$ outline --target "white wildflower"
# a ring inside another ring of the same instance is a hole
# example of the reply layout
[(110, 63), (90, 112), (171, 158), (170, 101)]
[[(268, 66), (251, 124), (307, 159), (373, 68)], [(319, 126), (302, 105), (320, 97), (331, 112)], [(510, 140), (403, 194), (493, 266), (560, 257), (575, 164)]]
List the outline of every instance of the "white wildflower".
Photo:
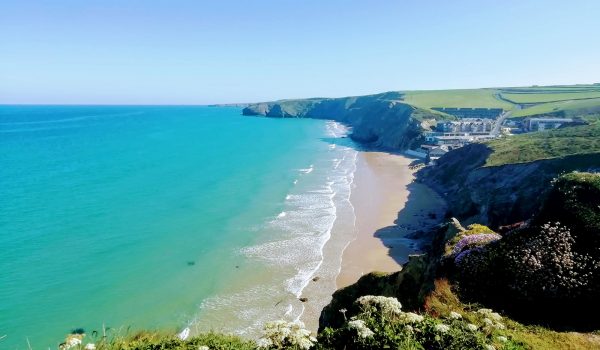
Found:
[(494, 327), (500, 330), (502, 330), (506, 329), (505, 325), (499, 322), (498, 322), (494, 324)]
[(404, 327), (407, 332), (413, 332), (413, 330), (414, 330), (412, 326), (408, 325), (407, 325)]
[(508, 341), (507, 337), (503, 336), (499, 336), (497, 337), (498, 341), (503, 342), (503, 343)]
[(405, 313), (402, 313), (401, 316), (402, 321), (404, 321), (404, 323), (418, 323), (423, 322), (424, 318), (424, 317), (415, 313), (409, 312)]
[(482, 320), (485, 325), (491, 326), (493, 325), (493, 321), (490, 319), (486, 317), (487, 318), (485, 318)]
[(462, 315), (454, 311), (451, 311), (449, 315), (449, 318), (457, 320), (462, 318)]
[(374, 332), (366, 326), (365, 322), (362, 320), (353, 320), (348, 323), (350, 328), (355, 329), (357, 332), (359, 337), (363, 338), (367, 338), (373, 336)]
[(495, 312), (491, 312), (493, 313), (489, 313), (487, 316), (491, 319), (495, 321), (499, 321), (502, 320), (502, 316), (499, 314)]
[(299, 321), (295, 322), (288, 322), (281, 320), (278, 321), (270, 322), (265, 325), (263, 333), (263, 337), (259, 339), (258, 343), (260, 347), (265, 347), (274, 346), (280, 348), (290, 346), (296, 346), (301, 349), (308, 349), (316, 343), (316, 338), (311, 336), (311, 332), (305, 329), (303, 323)]
[(487, 350), (496, 350), (494, 346), (492, 345), (486, 345), (488, 344), (484, 345), (484, 349)]
[(450, 329), (451, 328), (447, 325), (443, 324), (436, 324), (434, 328), (436, 332), (444, 333), (448, 332)]
[(67, 350), (73, 347), (78, 346), (82, 344), (82, 340), (84, 336), (83, 334), (71, 334), (66, 337), (65, 342), (60, 347), (61, 349), (66, 350)]
[(93, 343), (89, 343), (85, 345), (84, 349), (87, 350), (95, 350), (96, 348), (95, 344)]
[(469, 329), (471, 331), (477, 331), (478, 327), (475, 325), (470, 323), (466, 325), (467, 329)]
[(480, 308), (482, 309), (478, 309), (477, 312), (478, 313), (482, 315), (485, 315), (486, 316), (492, 313), (493, 311), (491, 309), (485, 308)]
[(208, 346), (204, 345), (200, 346), (199, 346), (198, 350), (210, 350), (210, 348)]
[(366, 296), (362, 296), (355, 301), (364, 308), (374, 308), (386, 314), (390, 314), (399, 315), (401, 312), (401, 303), (395, 298), (391, 297), (379, 296), (375, 296), (370, 295)]
[(273, 342), (270, 340), (266, 338), (261, 338), (257, 340), (256, 345), (257, 343), (258, 348), (268, 348), (273, 345)]

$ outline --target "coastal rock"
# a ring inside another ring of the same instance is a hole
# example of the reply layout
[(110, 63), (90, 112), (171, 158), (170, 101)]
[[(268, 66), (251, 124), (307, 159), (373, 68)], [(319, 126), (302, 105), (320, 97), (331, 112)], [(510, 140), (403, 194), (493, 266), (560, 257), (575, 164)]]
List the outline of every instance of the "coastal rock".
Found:
[(323, 310), (320, 316), (319, 323), (320, 331), (326, 327), (340, 327), (345, 321), (344, 315), (339, 310), (347, 310), (346, 318), (356, 314), (358, 310), (354, 301), (361, 296), (368, 295), (378, 295), (392, 297), (396, 297), (401, 303), (404, 310), (418, 309), (421, 306), (425, 292), (431, 285), (427, 282), (430, 275), (431, 260), (427, 254), (409, 255), (409, 260), (400, 272), (390, 273), (373, 272), (363, 276), (354, 284), (336, 291), (333, 295), (332, 300)]
[(551, 182), (562, 173), (574, 171), (583, 171), (600, 168), (600, 154), (575, 155), (558, 158), (547, 159), (524, 163), (508, 164), (497, 166), (485, 166), (486, 160), (492, 151), (486, 144), (471, 144), (446, 154), (438, 160), (436, 166), (423, 168), (417, 174), (418, 180), (436, 190), (447, 202), (449, 214), (461, 220), (462, 224), (479, 223), (494, 227), (528, 220), (537, 211), (551, 187)]

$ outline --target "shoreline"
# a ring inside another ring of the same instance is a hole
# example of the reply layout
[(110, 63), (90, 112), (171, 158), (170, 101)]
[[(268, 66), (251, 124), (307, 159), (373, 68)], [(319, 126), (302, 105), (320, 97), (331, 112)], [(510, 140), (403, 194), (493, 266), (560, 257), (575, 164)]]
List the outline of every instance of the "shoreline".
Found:
[(424, 230), (438, 223), (445, 209), (445, 203), (436, 193), (425, 185), (414, 182), (416, 170), (410, 169), (409, 165), (415, 160), (404, 155), (375, 150), (357, 150), (355, 165), (350, 191), (344, 201), (338, 202), (336, 222), (332, 228), (330, 238), (323, 248), (323, 263), (310, 278), (318, 278), (309, 282), (302, 291), (300, 297), (308, 299), (302, 303), (303, 311), (299, 317), (310, 330), (317, 331), (320, 312), (331, 301), (333, 292), (354, 283), (363, 275), (374, 271), (385, 272), (395, 272), (401, 270), (403, 264), (408, 260), (408, 256), (419, 252), (419, 241), (408, 236), (418, 230)]
[(374, 150), (359, 152), (355, 177), (355, 183), (350, 200), (355, 208), (357, 237), (350, 242), (343, 252), (341, 270), (336, 279), (336, 285), (339, 289), (355, 283), (362, 276), (374, 271), (392, 273), (400, 270), (410, 254), (420, 253), (419, 241), (408, 236), (418, 230), (426, 230), (438, 223), (445, 210), (445, 204), (439, 195), (425, 185), (414, 182), (416, 170), (410, 169), (409, 165), (416, 160), (403, 155)]

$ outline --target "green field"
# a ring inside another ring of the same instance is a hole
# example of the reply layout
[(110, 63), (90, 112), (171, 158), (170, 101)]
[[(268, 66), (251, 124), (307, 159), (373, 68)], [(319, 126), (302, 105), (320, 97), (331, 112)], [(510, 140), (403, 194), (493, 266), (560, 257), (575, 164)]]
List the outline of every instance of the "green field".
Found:
[(494, 166), (506, 164), (529, 162), (542, 159), (547, 159), (579, 154), (600, 153), (600, 116), (597, 116), (591, 120), (591, 124), (587, 125), (518, 135), (511, 136), (491, 141), (487, 143), (494, 151), (488, 158), (486, 162), (486, 166)]
[(583, 115), (600, 112), (600, 98), (594, 98), (596, 99), (574, 100), (570, 100), (566, 101), (545, 103), (537, 105), (524, 109), (516, 110), (512, 113), (512, 117), (522, 117), (534, 115), (541, 115), (555, 113), (562, 113), (566, 116), (574, 116)]
[(452, 90), (408, 91), (404, 92), (403, 100), (407, 103), (418, 107), (427, 108), (445, 107), (448, 108), (501, 108), (509, 110), (515, 107), (512, 104), (498, 99), (494, 96), (500, 92), (495, 89), (461, 89), (457, 90)]
[[(565, 115), (572, 116), (583, 115), (600, 111), (600, 84), (587, 85), (542, 86), (503, 88), (464, 89), (453, 90), (407, 91), (401, 92), (403, 101), (417, 107), (430, 109), (438, 107), (455, 108), (500, 108), (511, 111), (513, 117), (520, 117), (564, 112)], [(521, 104), (536, 104), (530, 107), (521, 109)]]
[(587, 99), (600, 98), (600, 89), (597, 91), (587, 92), (572, 92), (564, 93), (566, 92), (546, 93), (502, 93), (502, 97), (515, 103), (521, 104), (522, 103), (526, 104), (531, 103), (541, 103), (561, 101), (572, 100), (578, 100)]

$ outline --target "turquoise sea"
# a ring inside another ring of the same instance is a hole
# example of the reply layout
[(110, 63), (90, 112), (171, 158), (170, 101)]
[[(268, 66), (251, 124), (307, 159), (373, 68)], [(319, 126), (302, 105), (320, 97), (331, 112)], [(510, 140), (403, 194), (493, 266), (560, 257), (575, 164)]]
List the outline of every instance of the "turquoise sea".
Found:
[(72, 329), (83, 328), (89, 336), (104, 325), (111, 329), (163, 328), (177, 330), (190, 325), (194, 331), (213, 329), (252, 335), (268, 320), (300, 317), (304, 308), (297, 298), (316, 271), (327, 265), (333, 275), (344, 245), (341, 241), (329, 264), (324, 264), (323, 246), (330, 240), (332, 226), (348, 202), (357, 151), (345, 146), (344, 127), (325, 120), (245, 118), (239, 108), (182, 106), (0, 106), (0, 338), (0, 349), (27, 349), (27, 338), (34, 349), (55, 348)]

